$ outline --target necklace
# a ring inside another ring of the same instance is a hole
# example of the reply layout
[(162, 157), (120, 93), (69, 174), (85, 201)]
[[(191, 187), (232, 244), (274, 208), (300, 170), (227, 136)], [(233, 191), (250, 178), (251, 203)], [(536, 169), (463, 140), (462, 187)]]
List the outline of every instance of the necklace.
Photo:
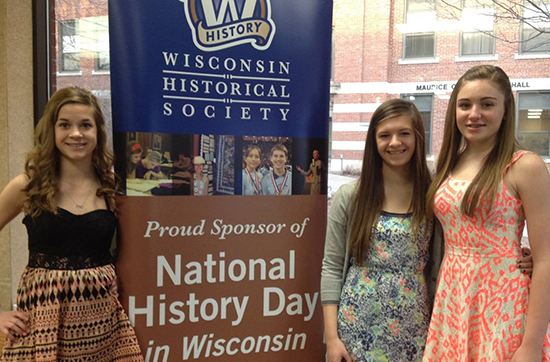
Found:
[(75, 205), (77, 209), (83, 209), (85, 204), (89, 197), (93, 188), (92, 186), (88, 192), (86, 196), (86, 197), (82, 203), (83, 204), (78, 204), (69, 193), (65, 190), (63, 190), (69, 197)]

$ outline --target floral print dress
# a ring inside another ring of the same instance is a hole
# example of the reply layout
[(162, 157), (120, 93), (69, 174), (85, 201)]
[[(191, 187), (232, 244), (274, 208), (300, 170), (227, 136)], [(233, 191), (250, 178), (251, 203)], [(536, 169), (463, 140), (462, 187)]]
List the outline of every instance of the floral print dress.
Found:
[(397, 214), (382, 212), (376, 226), (374, 235), (369, 245), (365, 266), (356, 266), (353, 259), (342, 290), (338, 314), (338, 329), (340, 337), (348, 352), (355, 357), (357, 362), (368, 361), (384, 362), (421, 361), (428, 329), (430, 314), (427, 287), (423, 272), (429, 257), (429, 244), (433, 228), (431, 222), (423, 222), (417, 235), (414, 235), (411, 224), (412, 214)]

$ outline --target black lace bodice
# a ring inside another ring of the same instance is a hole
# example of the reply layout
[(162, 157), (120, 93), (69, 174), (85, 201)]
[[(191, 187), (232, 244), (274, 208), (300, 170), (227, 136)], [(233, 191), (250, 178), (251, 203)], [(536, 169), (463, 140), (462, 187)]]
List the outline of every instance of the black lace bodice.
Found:
[(58, 207), (58, 213), (44, 212), (34, 218), (27, 215), (22, 221), (26, 225), (29, 239), (29, 267), (36, 267), (52, 269), (79, 269), (90, 268), (108, 264), (112, 261), (110, 250), (111, 243), (116, 229), (117, 222), (115, 214), (109, 210), (97, 210), (81, 215), (77, 215)]

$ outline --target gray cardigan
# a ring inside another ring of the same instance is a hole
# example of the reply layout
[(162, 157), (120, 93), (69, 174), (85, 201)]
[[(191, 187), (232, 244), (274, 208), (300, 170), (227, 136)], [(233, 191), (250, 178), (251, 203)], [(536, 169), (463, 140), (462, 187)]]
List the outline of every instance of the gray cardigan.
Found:
[[(358, 182), (357, 181), (341, 186), (333, 198), (328, 217), (324, 256), (322, 264), (321, 283), (321, 301), (322, 305), (338, 305), (340, 298), (342, 287), (346, 277), (350, 264), (352, 253), (349, 247), (349, 237), (350, 229), (349, 224), (351, 217), (351, 206)], [(427, 283), (430, 300), (433, 301), (435, 293), (435, 286), (439, 270), (443, 255), (443, 239), (441, 226), (439, 222), (435, 222), (435, 230), (430, 245), (430, 259), (424, 271)]]

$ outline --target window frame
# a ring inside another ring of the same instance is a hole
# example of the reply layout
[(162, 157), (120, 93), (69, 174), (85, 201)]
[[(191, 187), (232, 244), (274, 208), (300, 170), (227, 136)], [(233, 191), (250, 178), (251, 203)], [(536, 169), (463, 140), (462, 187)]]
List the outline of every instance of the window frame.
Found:
[[(414, 33), (404, 34), (403, 45), (403, 52), (402, 56), (403, 56), (402, 60), (407, 60), (428, 59), (435, 59), (436, 57), (436, 36), (435, 32), (424, 32), (420, 33)], [(418, 36), (422, 36), (425, 35), (431, 35), (433, 38), (433, 55), (420, 56), (416, 56), (412, 57), (411, 56), (407, 56), (407, 38), (410, 37)]]
[[(526, 25), (523, 23), (521, 26), (520, 35), (520, 39), (519, 48), (518, 50), (520, 55), (550, 55), (550, 28), (548, 29), (549, 33), (547, 33), (549, 38), (547, 44), (548, 50), (541, 51), (525, 50), (524, 45), (531, 39), (525, 39), (525, 34), (526, 28), (525, 30)], [(533, 39), (535, 38), (530, 38)]]
[[(78, 39), (79, 36), (78, 31), (78, 19), (69, 19), (67, 20), (58, 20), (57, 23), (59, 27), (58, 30), (58, 53), (58, 70), (60, 74), (73, 74), (81, 72), (82, 68), (80, 50), (80, 44), (78, 51), (72, 52), (65, 52), (63, 48), (64, 48), (64, 40), (65, 36), (62, 29), (69, 28), (64, 24), (72, 22), (74, 25), (74, 35), (68, 35)], [(78, 54), (78, 69), (65, 69), (65, 58), (64, 60), (66, 54)]]
[(49, 0), (45, 1), (32, 1), (33, 25), (33, 77), (34, 81), (33, 88), (33, 104), (34, 126), (36, 126), (45, 109), (45, 107), (51, 95), (50, 89), (51, 79), (56, 73), (51, 71), (50, 50), (52, 49), (51, 44), (55, 44), (55, 39), (53, 39), (50, 30), (50, 21), (55, 3), (55, 0)]
[[(546, 131), (520, 131), (520, 112), (526, 109), (520, 109), (520, 99), (522, 95), (526, 95), (533, 94), (540, 95), (544, 94), (550, 97), (550, 90), (543, 90), (539, 91), (526, 91), (516, 92), (516, 133), (515, 135), (517, 140), (521, 134), (547, 134), (548, 136), (547, 153), (543, 155), (538, 155), (546, 160), (550, 159), (550, 128)], [(548, 108), (543, 108), (550, 111), (550, 105)], [(523, 143), (519, 142), (521, 143), (523, 147)]]
[[(471, 32), (461, 31), (460, 34), (460, 57), (468, 58), (471, 57), (490, 57), (495, 55), (496, 51), (496, 43), (494, 38), (493, 35), (491, 35), (481, 31), (477, 31)], [(492, 52), (488, 53), (464, 54), (464, 35), (467, 34), (477, 34), (486, 35), (490, 37), (491, 37), (492, 43), (491, 47), (491, 51)], [(492, 32), (494, 35), (494, 30)]]
[[(418, 32), (414, 32), (408, 33), (403, 34), (402, 54), (402, 58), (404, 61), (425, 60), (432, 60), (437, 58), (437, 40), (435, 31), (422, 31)], [(412, 57), (407, 55), (407, 39), (410, 37), (421, 36), (425, 36), (427, 35), (431, 36), (433, 40), (433, 50), (432, 55), (420, 56), (416, 56)], [(410, 24), (409, 19), (409, 7), (411, 0), (406, 0), (405, 9), (404, 19), (406, 24)], [(433, 3), (434, 8), (432, 12), (436, 13), (436, 6), (437, 2), (434, 0), (427, 0)]]
[[(547, 41), (543, 41), (546, 45), (547, 49), (542, 51), (525, 50), (524, 47), (528, 40), (537, 38), (536, 37), (525, 39), (525, 34), (526, 30), (534, 31), (528, 27), (525, 22), (522, 22), (520, 28), (520, 38), (519, 47), (518, 51), (520, 55), (530, 56), (545, 55), (550, 55), (550, 20), (545, 27), (548, 30), (545, 33), (548, 37)], [(528, 11), (530, 7), (528, 3), (524, 0), (523, 5), (524, 16), (526, 11)], [(541, 3), (545, 3), (550, 8), (550, 0), (540, 0)]]
[(422, 110), (418, 107), (414, 101), (409, 98), (412, 97), (422, 97), (429, 98), (431, 106), (430, 111), (429, 130), (425, 129), (425, 136), (426, 156), (428, 157), (432, 155), (433, 130), (434, 107), (434, 103), (435, 95), (432, 93), (404, 93), (400, 95), (401, 100), (402, 99), (408, 100), (414, 103), (417, 107), (420, 113), (428, 111)]
[(106, 53), (104, 52), (99, 52), (99, 51), (95, 53), (95, 72), (102, 72), (109, 73), (110, 71), (110, 56), (109, 52), (107, 52), (107, 56), (109, 60), (108, 65), (108, 67), (102, 68), (100, 65), (100, 53)]

